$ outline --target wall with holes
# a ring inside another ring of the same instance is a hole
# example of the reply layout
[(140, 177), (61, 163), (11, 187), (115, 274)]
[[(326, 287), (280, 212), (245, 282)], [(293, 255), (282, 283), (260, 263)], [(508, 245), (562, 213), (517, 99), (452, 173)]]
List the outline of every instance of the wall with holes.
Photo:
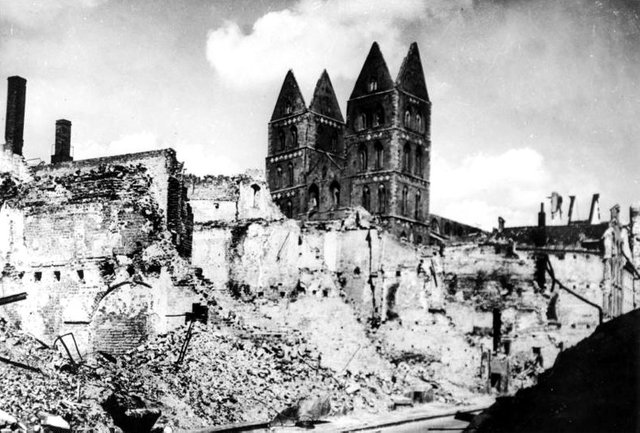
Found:
[(201, 300), (189, 288), (176, 285), (165, 267), (156, 276), (148, 276), (138, 284), (132, 281), (125, 267), (115, 268), (108, 284), (98, 263), (84, 263), (71, 266), (36, 266), (23, 268), (19, 273), (4, 277), (0, 292), (0, 296), (24, 292), (28, 293), (26, 300), (3, 306), (0, 315), (11, 320), (25, 330), (48, 344), (53, 344), (57, 337), (72, 332), (82, 353), (100, 350), (112, 353), (121, 353), (137, 346), (148, 337), (166, 332), (185, 322), (183, 317), (167, 317), (171, 315), (184, 313), (191, 310), (191, 304)]
[(203, 177), (187, 176), (186, 185), (194, 215), (194, 222), (199, 223), (215, 222), (220, 223), (255, 219), (276, 220), (284, 217), (277, 206), (273, 202), (266, 182), (262, 176), (255, 174), (245, 174), (234, 176), (207, 176)]
[(308, 223), (303, 226), (298, 220), (285, 220), (271, 223), (256, 222), (224, 227), (198, 226), (194, 234), (194, 266), (202, 267), (204, 276), (212, 281), (219, 290), (229, 289), (237, 296), (249, 299), (256, 297), (289, 298), (301, 293), (320, 296), (345, 296), (366, 317), (374, 314), (387, 315), (389, 292), (394, 292), (393, 308), (425, 308), (430, 304), (443, 304), (442, 281), (436, 284), (434, 275), (441, 273), (441, 265), (432, 266), (430, 251), (399, 240), (387, 232), (355, 226), (346, 230), (340, 222), (332, 224)]
[[(159, 262), (170, 260), (175, 268), (182, 260), (176, 253), (188, 256), (191, 248), (191, 214), (181, 181), (176, 175), (182, 170), (172, 149), (156, 151), (41, 166), (34, 169), (33, 177), (24, 184), (16, 184), (12, 178), (2, 177), (0, 220), (0, 265), (2, 269), (0, 297), (26, 292), (27, 300), (4, 306), (0, 314), (47, 343), (52, 343), (60, 335), (73, 331), (83, 351), (100, 350), (119, 352), (135, 346), (147, 335), (165, 331), (181, 321), (165, 317), (167, 312), (177, 310), (181, 313), (188, 311), (196, 298), (187, 288), (179, 286), (174, 269), (170, 276), (163, 265), (147, 266), (148, 256), (163, 256)], [(135, 277), (149, 285), (125, 285), (111, 291), (114, 286)], [(107, 324), (112, 324), (113, 332), (106, 332)]]

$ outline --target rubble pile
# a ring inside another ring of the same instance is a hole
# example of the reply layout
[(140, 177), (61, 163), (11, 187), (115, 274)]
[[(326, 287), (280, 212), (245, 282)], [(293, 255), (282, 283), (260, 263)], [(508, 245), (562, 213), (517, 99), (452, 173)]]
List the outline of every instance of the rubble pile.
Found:
[[(332, 414), (347, 412), (358, 406), (381, 407), (380, 390), (385, 386), (374, 376), (340, 374), (319, 365), (318, 351), (295, 334), (279, 335), (261, 334), (249, 329), (247, 333), (222, 331), (215, 326), (196, 323), (184, 361), (177, 365), (180, 348), (186, 336), (186, 329), (182, 328), (148, 342), (113, 362), (102, 362), (98, 371), (103, 378), (117, 389), (130, 394), (142, 395), (162, 410), (161, 424), (169, 423), (177, 427), (192, 428), (244, 421), (273, 420), (278, 414), (310, 397), (329, 397)], [(174, 406), (175, 400), (183, 402), (185, 407)]]
[[(86, 383), (83, 377), (75, 374), (69, 360), (60, 355), (57, 350), (48, 347), (31, 337), (8, 325), (4, 320), (0, 320), (0, 381), (0, 409), (18, 420), (24, 427), (40, 425), (57, 414), (72, 425), (79, 427), (90, 427), (109, 424), (109, 418), (101, 409), (96, 401), (86, 399)], [(4, 423), (10, 424), (3, 416)]]
[(330, 414), (338, 414), (365, 407), (378, 411), (386, 408), (393, 385), (371, 374), (339, 372), (320, 366), (318, 350), (296, 333), (278, 334), (262, 333), (236, 321), (232, 332), (224, 327), (195, 323), (186, 356), (181, 364), (176, 364), (187, 332), (186, 326), (156, 338), (121, 356), (97, 353), (87, 356), (81, 365), (75, 365), (63, 355), (2, 322), (0, 330), (1, 356), (15, 363), (0, 362), (1, 381), (0, 410), (21, 422), (25, 430), (57, 415), (75, 430), (107, 431), (116, 424), (122, 426), (122, 421), (111, 417), (107, 411), (116, 397), (142, 402), (149, 413), (161, 414), (155, 426), (194, 428), (248, 421), (285, 420), (281, 414), (314, 401), (328, 402), (323, 410)]

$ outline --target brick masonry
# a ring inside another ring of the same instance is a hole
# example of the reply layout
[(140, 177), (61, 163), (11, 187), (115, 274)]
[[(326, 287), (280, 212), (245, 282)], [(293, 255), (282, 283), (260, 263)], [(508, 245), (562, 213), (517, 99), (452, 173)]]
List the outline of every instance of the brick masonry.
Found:
[[(135, 346), (148, 336), (181, 322), (165, 318), (167, 313), (185, 313), (198, 296), (175, 285), (177, 264), (184, 262), (175, 253), (190, 257), (193, 222), (182, 175), (182, 166), (171, 149), (33, 167), (28, 177), (21, 174), (21, 169), (6, 171), (3, 178), (0, 238), (0, 256), (3, 268), (1, 296), (27, 291), (28, 300), (4, 307), (1, 313), (50, 344), (61, 334), (72, 331), (84, 350), (103, 350), (116, 353)], [(183, 263), (181, 272), (188, 272), (188, 264)]]

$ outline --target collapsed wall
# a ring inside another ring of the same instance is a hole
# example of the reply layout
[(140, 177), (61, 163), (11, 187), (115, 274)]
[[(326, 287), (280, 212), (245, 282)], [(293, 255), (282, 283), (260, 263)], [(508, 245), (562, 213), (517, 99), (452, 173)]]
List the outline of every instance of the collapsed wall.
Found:
[(228, 222), (257, 219), (266, 220), (277, 220), (283, 217), (282, 213), (272, 200), (263, 174), (255, 170), (249, 170), (244, 174), (233, 176), (217, 175), (219, 176), (209, 175), (202, 177), (191, 175), (185, 176), (185, 186), (188, 191), (190, 203), (193, 209), (195, 221), (204, 222), (211, 221)]
[[(343, 314), (354, 315), (367, 329), (364, 345), (375, 344), (383, 359), (407, 366), (407, 359), (419, 359), (426, 376), (459, 397), (462, 390), (473, 391), (508, 390), (488, 380), (491, 353), (501, 353), (508, 344), (509, 366), (501, 375), (510, 381), (509, 391), (530, 384), (541, 367), (550, 365), (561, 350), (572, 345), (591, 331), (591, 326), (580, 326), (583, 313), (597, 321), (593, 310), (574, 312), (573, 298), (556, 300), (561, 315), (557, 324), (548, 320), (550, 298), (536, 286), (536, 256), (532, 253), (516, 253), (498, 244), (482, 244), (484, 238), (472, 243), (449, 245), (439, 251), (409, 244), (380, 227), (364, 209), (352, 209), (341, 221), (303, 222), (285, 219), (274, 220), (273, 214), (261, 219), (240, 218), (237, 214), (231, 219), (195, 221), (193, 265), (202, 268), (203, 276), (212, 282), (218, 300), (229, 292), (239, 303), (234, 308), (249, 321), (274, 322), (310, 333), (330, 347), (335, 342), (359, 338), (345, 326), (332, 337), (319, 337), (320, 329), (297, 319), (291, 308), (276, 313), (267, 306), (305, 302), (310, 322), (323, 323), (331, 315), (322, 313), (324, 305), (340, 298), (347, 309)], [(209, 200), (230, 197), (230, 207), (236, 207), (244, 194), (221, 194), (230, 183), (218, 182)], [(563, 277), (580, 266), (559, 266), (557, 273)], [(496, 310), (501, 316), (496, 329)], [(329, 349), (323, 354), (336, 358)]]
[(178, 253), (187, 254), (191, 247), (191, 229), (190, 210), (177, 174), (182, 170), (171, 149), (159, 151), (34, 167), (31, 181), (19, 182), (9, 173), (4, 174), (0, 218), (2, 222), (0, 252), (3, 267), (1, 296), (25, 292), (28, 300), (4, 306), (2, 314), (42, 340), (52, 344), (61, 335), (72, 333), (83, 351), (98, 350), (121, 352), (137, 345), (149, 335), (164, 332), (183, 321), (165, 317), (169, 314), (185, 313), (198, 298), (193, 292), (177, 284), (190, 270)]

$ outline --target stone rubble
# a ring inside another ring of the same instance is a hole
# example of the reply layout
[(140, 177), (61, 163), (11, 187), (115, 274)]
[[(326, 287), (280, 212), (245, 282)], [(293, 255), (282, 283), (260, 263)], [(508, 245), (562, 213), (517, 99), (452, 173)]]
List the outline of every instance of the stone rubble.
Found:
[(74, 368), (58, 351), (47, 347), (32, 337), (21, 332), (0, 319), (0, 356), (32, 367), (40, 372), (0, 362), (0, 410), (0, 427), (25, 430), (56, 423), (59, 427), (63, 421), (77, 427), (84, 426), (109, 425), (109, 418), (90, 397), (89, 389), (82, 376), (73, 372)]
[[(66, 356), (3, 322), (0, 331), (0, 356), (40, 369), (41, 373), (0, 362), (1, 381), (3, 392), (0, 396), (0, 409), (7, 413), (0, 420), (6, 426), (18, 431), (35, 431), (46, 424), (68, 423), (74, 431), (116, 431), (131, 432), (154, 431), (165, 426), (176, 428), (196, 428), (240, 422), (271, 421), (284, 423), (313, 422), (311, 414), (338, 415), (355, 410), (378, 412), (387, 410), (393, 396), (400, 396), (407, 388), (402, 380), (390, 380), (369, 372), (336, 371), (321, 365), (321, 352), (298, 331), (291, 329), (276, 330), (256, 325), (247, 325), (241, 317), (219, 310), (217, 317), (208, 324), (194, 323), (192, 336), (183, 363), (177, 366), (176, 361), (185, 338), (187, 326), (157, 337), (119, 356), (98, 353), (88, 354), (80, 365), (74, 365)], [(214, 301), (209, 306), (216, 310)], [(292, 409), (296, 416), (291, 419)]]

